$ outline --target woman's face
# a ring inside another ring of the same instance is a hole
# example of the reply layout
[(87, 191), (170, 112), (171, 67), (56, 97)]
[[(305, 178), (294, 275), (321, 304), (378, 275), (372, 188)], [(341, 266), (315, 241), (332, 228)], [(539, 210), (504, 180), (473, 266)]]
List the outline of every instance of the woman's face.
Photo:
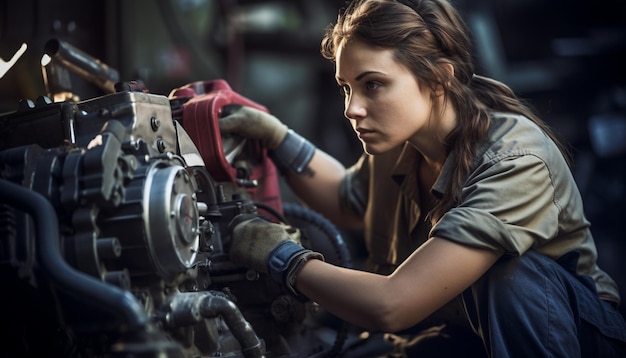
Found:
[(419, 142), (419, 137), (426, 135), (432, 106), (429, 92), (421, 91), (413, 74), (404, 66), (395, 60), (392, 50), (371, 47), (359, 40), (354, 39), (339, 47), (336, 56), (336, 78), (345, 95), (345, 114), (362, 143), (365, 151), (370, 154), (380, 154), (396, 147), (409, 140)]

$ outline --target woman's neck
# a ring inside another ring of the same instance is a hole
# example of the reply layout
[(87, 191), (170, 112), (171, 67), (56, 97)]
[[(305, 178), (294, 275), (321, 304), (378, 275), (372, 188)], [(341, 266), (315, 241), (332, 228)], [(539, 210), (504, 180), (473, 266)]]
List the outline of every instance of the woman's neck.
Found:
[(447, 157), (448, 151), (448, 144), (444, 142), (448, 135), (456, 126), (456, 113), (453, 107), (447, 102), (444, 109), (441, 113), (440, 117), (433, 113), (429, 122), (424, 129), (417, 132), (409, 139), (409, 143), (421, 153), (424, 158), (425, 164), (429, 167), (436, 170), (440, 170)]

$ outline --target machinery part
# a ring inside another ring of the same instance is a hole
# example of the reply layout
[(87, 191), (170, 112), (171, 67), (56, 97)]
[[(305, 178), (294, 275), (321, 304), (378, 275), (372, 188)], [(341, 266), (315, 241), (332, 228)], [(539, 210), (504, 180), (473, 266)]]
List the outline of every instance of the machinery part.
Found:
[(219, 127), (219, 119), (225, 106), (235, 104), (248, 106), (267, 111), (265, 107), (233, 91), (228, 83), (223, 80), (193, 82), (172, 90), (168, 96), (172, 104), (172, 116), (180, 122), (192, 140), (198, 146), (198, 151), (205, 163), (211, 163), (207, 168), (211, 176), (216, 182), (234, 184), (242, 194), (255, 198), (257, 202), (262, 202), (282, 213), (282, 203), (280, 199), (279, 179), (276, 167), (268, 157), (266, 148), (258, 141), (243, 140), (239, 138), (228, 137), (222, 138)]
[(225, 321), (228, 327), (240, 345), (243, 355), (247, 358), (265, 358), (265, 350), (263, 342), (258, 338), (252, 326), (246, 321), (241, 312), (234, 302), (222, 293), (209, 291), (207, 292), (198, 292), (182, 293), (172, 297), (171, 301), (166, 304), (167, 310), (166, 323), (171, 327), (181, 327), (199, 323), (202, 319), (210, 319), (219, 317)]
[[(0, 278), (6, 285), (0, 304), (18, 317), (1, 321), (0, 328), (7, 339), (3, 350), (13, 356), (48, 355), (76, 358), (153, 357), (259, 357), (286, 358), (305, 357), (325, 350), (329, 344), (318, 337), (319, 322), (310, 319), (309, 305), (290, 297), (285, 289), (268, 278), (236, 265), (229, 260), (230, 233), (226, 226), (237, 214), (259, 215), (259, 209), (275, 215), (275, 221), (284, 221), (275, 166), (251, 140), (238, 145), (229, 160), (225, 160), (219, 131), (198, 129), (216, 128), (221, 103), (248, 102), (220, 81), (193, 84), (191, 96), (170, 98), (145, 92), (140, 84), (116, 84), (117, 92), (81, 101), (53, 102), (46, 96), (20, 102), (15, 112), (0, 114)], [(341, 250), (342, 242), (329, 227), (322, 226), (344, 265), (349, 265), (349, 256)], [(97, 69), (75, 63), (69, 71), (86, 71), (94, 78), (100, 78)], [(55, 41), (64, 57), (79, 57), (80, 53)], [(220, 151), (208, 155), (197, 148), (217, 145)], [(309, 243), (316, 245), (321, 236), (314, 234)], [(304, 226), (312, 216), (308, 212), (300, 223)], [(215, 173), (227, 174), (216, 180)]]
[(168, 166), (164, 168), (153, 167), (150, 171), (144, 193), (151, 200), (144, 200), (144, 211), (148, 216), (146, 229), (151, 255), (155, 260), (157, 272), (164, 277), (169, 277), (170, 273), (181, 272), (192, 267), (198, 250), (199, 242), (199, 216), (197, 199), (192, 179), (182, 166)]
[(45, 45), (44, 50), (46, 55), (48, 55), (52, 60), (57, 61), (65, 67), (78, 74), (107, 92), (112, 93), (116, 92), (114, 86), (119, 80), (119, 75), (118, 71), (112, 68), (68, 43), (57, 39), (50, 39)]
[(54, 208), (43, 196), (11, 182), (0, 179), (0, 198), (9, 205), (14, 206), (29, 213), (34, 219), (36, 229), (37, 259), (57, 287), (83, 302), (88, 302), (102, 309), (106, 309), (110, 315), (121, 316), (122, 320), (120, 329), (134, 331), (145, 328), (147, 321), (147, 316), (136, 298), (130, 293), (105, 284), (89, 276), (74, 270), (64, 261), (60, 249), (59, 233), (57, 218)]

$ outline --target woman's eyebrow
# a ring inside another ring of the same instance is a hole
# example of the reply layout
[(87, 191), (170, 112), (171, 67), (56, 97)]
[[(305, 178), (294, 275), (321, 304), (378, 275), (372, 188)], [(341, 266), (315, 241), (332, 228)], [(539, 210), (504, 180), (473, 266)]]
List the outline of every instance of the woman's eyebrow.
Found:
[[(357, 81), (357, 82), (361, 80), (368, 75), (373, 74), (384, 74), (384, 73), (377, 71), (364, 71), (355, 77), (355, 81)], [(341, 77), (337, 76), (335, 77), (337, 82), (346, 82)]]

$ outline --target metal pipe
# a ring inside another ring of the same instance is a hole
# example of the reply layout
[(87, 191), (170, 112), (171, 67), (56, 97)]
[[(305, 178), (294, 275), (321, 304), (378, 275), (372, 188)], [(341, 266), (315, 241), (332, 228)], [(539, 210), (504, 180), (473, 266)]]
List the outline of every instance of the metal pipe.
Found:
[(44, 51), (47, 55), (72, 71), (78, 74), (85, 79), (93, 83), (109, 93), (115, 93), (115, 85), (119, 80), (119, 75), (118, 71), (101, 62), (100, 60), (89, 55), (66, 42), (56, 39), (51, 39), (45, 44)]
[(221, 316), (224, 320), (234, 336), (240, 344), (245, 357), (251, 357), (264, 358), (265, 355), (262, 343), (247, 320), (246, 321), (241, 312), (234, 302), (227, 298), (216, 294), (207, 294), (201, 300), (199, 306), (200, 315), (206, 318)]
[(215, 291), (208, 291), (204, 292), (183, 292), (170, 297), (170, 299), (165, 305), (167, 314), (165, 315), (167, 324), (172, 328), (175, 328), (197, 324), (203, 319), (210, 319), (220, 317), (223, 319), (235, 339), (239, 342), (243, 355), (248, 358), (265, 358), (265, 348), (261, 341), (256, 334), (253, 328), (243, 315), (235, 303), (222, 293)]

